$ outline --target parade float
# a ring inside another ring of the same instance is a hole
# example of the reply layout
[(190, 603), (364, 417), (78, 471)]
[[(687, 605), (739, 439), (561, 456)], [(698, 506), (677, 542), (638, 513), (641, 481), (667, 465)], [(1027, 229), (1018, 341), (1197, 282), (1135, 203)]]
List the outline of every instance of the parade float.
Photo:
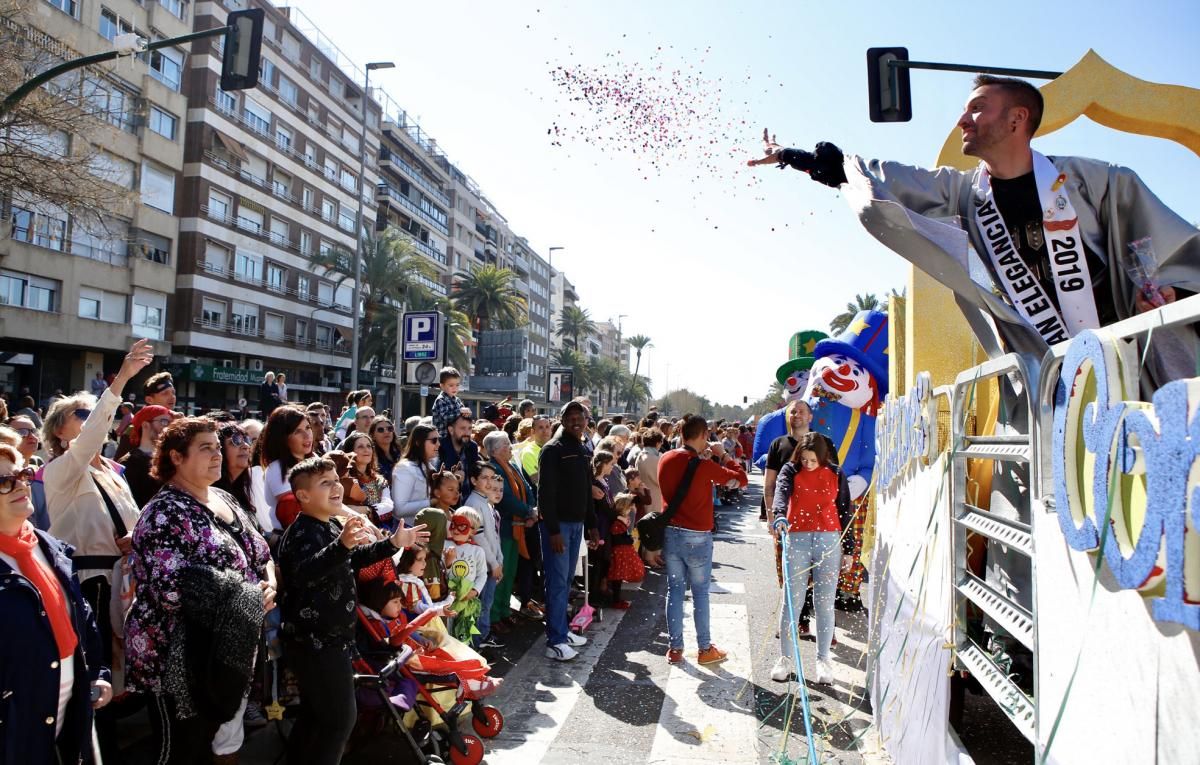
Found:
[[(1200, 696), (1200, 443), (1200, 375), (1153, 385), (1144, 371), (1145, 352), (1159, 332), (1200, 322), (1200, 296), (1190, 297), (1058, 344), (1041, 358), (1013, 354), (987, 358), (960, 315), (949, 290), (914, 268), (905, 298), (892, 298), (889, 349), (891, 392), (879, 414), (867, 562), (871, 576), (868, 674), (875, 725), (883, 746), (895, 763), (972, 762), (958, 735), (965, 687), (984, 694), (1032, 746), (1034, 762), (1195, 763), (1200, 740), (1192, 709)], [(1043, 88), (1047, 106), (1041, 135), (1086, 116), (1112, 129), (1174, 140), (1200, 154), (1200, 90), (1138, 81), (1089, 52), (1076, 66)], [(949, 137), (936, 163), (969, 170), (976, 162), (960, 154), (957, 132)]]

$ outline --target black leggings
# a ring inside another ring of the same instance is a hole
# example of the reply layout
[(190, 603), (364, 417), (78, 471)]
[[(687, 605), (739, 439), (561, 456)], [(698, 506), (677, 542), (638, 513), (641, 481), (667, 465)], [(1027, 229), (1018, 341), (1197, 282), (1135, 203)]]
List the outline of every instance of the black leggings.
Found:
[(155, 694), (150, 697), (148, 712), (156, 751), (154, 765), (210, 765), (212, 761), (212, 742), (220, 725), (198, 716), (185, 719), (178, 719), (176, 704), (171, 696), (164, 694)]
[(340, 761), (346, 744), (354, 728), (357, 714), (350, 647), (332, 647), (316, 650), (291, 644), (289, 662), (297, 677), (301, 703), (300, 713), (288, 740), (289, 765), (337, 765)]
[[(112, 650), (113, 636), (111, 624), (110, 608), (111, 586), (103, 576), (95, 576), (81, 583), (81, 592), (92, 608), (100, 637), (101, 656), (100, 661), (104, 667), (112, 667)], [(116, 708), (111, 705), (96, 711), (94, 718), (94, 725), (102, 759), (106, 763), (118, 763), (122, 761), (118, 744)]]

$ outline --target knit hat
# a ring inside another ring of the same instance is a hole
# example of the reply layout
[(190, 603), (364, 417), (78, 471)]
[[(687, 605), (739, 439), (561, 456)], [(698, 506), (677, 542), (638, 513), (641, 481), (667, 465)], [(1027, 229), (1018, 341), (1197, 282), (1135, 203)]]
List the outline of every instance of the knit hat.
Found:
[(172, 414), (171, 410), (161, 405), (147, 405), (138, 411), (133, 418), (129, 432), (130, 433), (129, 440), (131, 445), (135, 447), (140, 446), (141, 430), (143, 425), (159, 417), (166, 416), (170, 417)]

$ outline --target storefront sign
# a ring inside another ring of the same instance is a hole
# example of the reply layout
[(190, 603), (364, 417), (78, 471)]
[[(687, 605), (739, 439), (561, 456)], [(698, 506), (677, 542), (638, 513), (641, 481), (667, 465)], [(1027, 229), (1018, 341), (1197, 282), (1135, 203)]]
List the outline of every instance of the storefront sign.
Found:
[(250, 370), (230, 367), (202, 365), (195, 363), (190, 363), (187, 368), (187, 373), (191, 380), (197, 382), (210, 382), (232, 384), (248, 384), (257, 385), (261, 383), (263, 378), (263, 373)]
[[(1083, 551), (1103, 550), (1104, 561), (1120, 588), (1143, 591), (1162, 587), (1152, 602), (1154, 619), (1200, 630), (1200, 476), (1200, 377), (1170, 382), (1157, 391), (1150, 402), (1136, 401), (1136, 388), (1122, 364), (1117, 340), (1103, 330), (1083, 332), (1071, 342), (1063, 363), (1055, 408), (1052, 458), (1056, 508), (1061, 528), (1070, 547)], [(1101, 545), (1100, 529), (1109, 528)]]

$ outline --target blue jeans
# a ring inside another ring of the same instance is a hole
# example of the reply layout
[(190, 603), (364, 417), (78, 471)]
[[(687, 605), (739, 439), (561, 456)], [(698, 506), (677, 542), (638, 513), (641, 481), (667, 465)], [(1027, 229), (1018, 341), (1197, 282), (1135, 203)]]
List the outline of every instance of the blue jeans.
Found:
[(682, 649), (684, 645), (683, 624), (685, 589), (690, 586), (694, 609), (694, 618), (698, 647), (702, 650), (711, 646), (709, 603), (710, 597), (709, 590), (712, 566), (713, 540), (711, 532), (699, 532), (668, 525), (666, 531), (663, 549), (668, 577), (667, 608), (669, 647), (673, 649)]
[(559, 522), (560, 530), (564, 543), (564, 551), (556, 554), (551, 547), (551, 536), (548, 532), (541, 535), (546, 599), (545, 620), (548, 646), (566, 643), (569, 626), (567, 612), (571, 579), (579, 553), (583, 532), (583, 522)]
[[(793, 611), (798, 619), (804, 601), (808, 580), (812, 576), (814, 588), (814, 614), (816, 623), (817, 655), (820, 660), (828, 661), (834, 630), (834, 606), (841, 559), (840, 532), (789, 532), (786, 546), (787, 574), (790, 583)], [(785, 603), (780, 620), (780, 635), (782, 656), (793, 657), (792, 631), (796, 621), (789, 619)]]
[(490, 613), (496, 588), (497, 582), (492, 576), (489, 570), (485, 585), (480, 595), (482, 609), (476, 623), (479, 633), (472, 642), (476, 648), (482, 640), (490, 634)]

